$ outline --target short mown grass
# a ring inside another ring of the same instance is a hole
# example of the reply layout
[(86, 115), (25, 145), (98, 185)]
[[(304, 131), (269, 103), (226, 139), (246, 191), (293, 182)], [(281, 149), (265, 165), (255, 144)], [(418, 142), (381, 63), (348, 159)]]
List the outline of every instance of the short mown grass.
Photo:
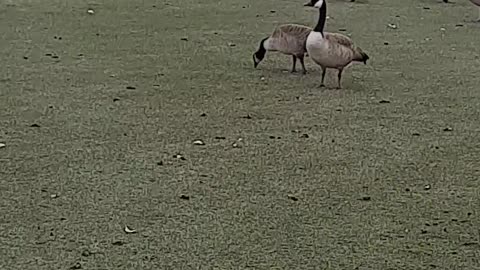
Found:
[[(307, 58), (308, 75), (289, 74), (291, 57), (271, 53), (256, 70), (251, 59), (260, 39), (269, 34), (278, 23), (315, 24), (316, 11), (302, 7), (302, 1), (206, 1), (107, 0), (103, 1), (19, 1), (0, 2), (0, 142), (7, 144), (0, 151), (0, 269), (220, 269), (480, 269), (480, 194), (479, 189), (480, 165), (480, 113), (478, 25), (469, 22), (476, 14), (468, 0), (447, 4), (434, 0), (389, 1), (385, 0), (329, 1), (327, 31), (343, 30), (372, 57), (367, 65), (354, 65), (346, 70), (342, 90), (320, 89), (320, 68)], [(329, 72), (326, 83), (334, 87), (336, 76)], [(125, 234), (124, 225), (137, 229), (137, 234)], [(198, 139), (205, 141), (205, 146), (191, 144)], [(397, 30), (386, 27), (396, 23)]]

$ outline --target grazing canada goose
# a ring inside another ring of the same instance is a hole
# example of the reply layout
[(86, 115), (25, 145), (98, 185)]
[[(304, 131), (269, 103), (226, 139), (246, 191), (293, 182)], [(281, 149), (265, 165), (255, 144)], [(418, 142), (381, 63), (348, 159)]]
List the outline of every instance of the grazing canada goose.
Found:
[(478, 7), (478, 17), (476, 21), (479, 22), (480, 22), (480, 0), (470, 0), (472, 3)]
[[(479, 22), (480, 22), (480, 0), (470, 0), (472, 3), (478, 7), (478, 16), (476, 20), (474, 21)], [(448, 3), (449, 3), (448, 0), (443, 0), (443, 2)]]
[(322, 68), (322, 74), (321, 87), (324, 87), (324, 80), (327, 68), (333, 68), (338, 70), (338, 89), (341, 89), (341, 80), (343, 69), (353, 61), (367, 63), (369, 56), (360, 49), (354, 45), (350, 38), (344, 35), (336, 33), (333, 35), (325, 35), (324, 30), (326, 19), (327, 7), (326, 0), (309, 0), (311, 1), (304, 6), (314, 7), (319, 9), (319, 16), (318, 23), (308, 36), (306, 43), (306, 48), (310, 58)]
[(304, 58), (306, 51), (305, 44), (306, 40), (312, 29), (312, 28), (306, 26), (295, 24), (284, 24), (276, 27), (271, 35), (261, 40), (259, 48), (253, 55), (254, 67), (256, 68), (258, 65), (264, 58), (267, 51), (277, 51), (287, 55), (292, 55), (293, 63), (291, 73), (296, 72), (296, 64), (297, 58), (299, 59), (303, 70), (303, 74), (307, 73), (304, 63)]

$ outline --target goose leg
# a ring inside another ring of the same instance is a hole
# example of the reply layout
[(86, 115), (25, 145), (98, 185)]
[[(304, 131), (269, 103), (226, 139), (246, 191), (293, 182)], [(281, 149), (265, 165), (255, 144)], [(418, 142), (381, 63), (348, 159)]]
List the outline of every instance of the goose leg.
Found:
[(297, 57), (294, 55), (292, 56), (293, 62), (291, 73), (297, 72), (296, 71), (296, 65)]
[(304, 60), (304, 56), (300, 56), (299, 59), (303, 70), (303, 74), (306, 74), (307, 72), (306, 68), (305, 67)]
[(320, 87), (325, 87), (324, 81), (326, 73), (326, 67), (322, 67), (324, 66), (320, 67), (322, 68), (322, 74), (321, 83)]
[(341, 80), (342, 76), (343, 68), (342, 69), (338, 69), (338, 84), (337, 89), (341, 89), (342, 88), (341, 84)]

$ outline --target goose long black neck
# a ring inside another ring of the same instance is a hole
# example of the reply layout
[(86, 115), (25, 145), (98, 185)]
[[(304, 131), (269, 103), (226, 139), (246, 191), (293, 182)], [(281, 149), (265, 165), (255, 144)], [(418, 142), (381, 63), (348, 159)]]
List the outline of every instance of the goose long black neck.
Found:
[(324, 2), (320, 9), (319, 10), (319, 15), (318, 22), (314, 29), (315, 32), (319, 32), (323, 34), (326, 20), (327, 14), (327, 5), (325, 0)]
[(265, 42), (269, 37), (265, 37), (267, 38), (262, 39), (260, 43), (259, 47), (256, 53), (255, 53), (258, 59), (263, 59), (266, 53)]

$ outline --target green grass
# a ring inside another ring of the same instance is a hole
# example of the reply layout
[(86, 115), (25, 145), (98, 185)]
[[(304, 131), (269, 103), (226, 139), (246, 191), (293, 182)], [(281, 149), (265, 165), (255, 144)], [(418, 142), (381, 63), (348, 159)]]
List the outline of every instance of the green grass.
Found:
[[(320, 68), (307, 59), (307, 76), (286, 73), (292, 58), (272, 53), (254, 70), (251, 56), (261, 39), (280, 23), (315, 24), (316, 11), (302, 7), (303, 1), (230, 1), (155, 1), (151, 0), (59, 1), (0, 1), (0, 141), (7, 145), (0, 150), (0, 269), (67, 269), (75, 265), (93, 269), (480, 269), (480, 156), (479, 25), (469, 22), (477, 12), (467, 0), (448, 5), (436, 0), (387, 0), (329, 1), (328, 32), (343, 28), (372, 59), (367, 66), (357, 64), (345, 70), (343, 90), (320, 89)], [(328, 73), (326, 84), (336, 86), (335, 73)], [(124, 224), (138, 230), (138, 234), (124, 234)], [(205, 147), (191, 144), (197, 138), (206, 142)], [(390, 22), (400, 26), (395, 30), (386, 27)], [(94, 15), (87, 14), (88, 7), (96, 10)], [(231, 145), (241, 138), (238, 149)], [(186, 160), (173, 158), (180, 153)]]

